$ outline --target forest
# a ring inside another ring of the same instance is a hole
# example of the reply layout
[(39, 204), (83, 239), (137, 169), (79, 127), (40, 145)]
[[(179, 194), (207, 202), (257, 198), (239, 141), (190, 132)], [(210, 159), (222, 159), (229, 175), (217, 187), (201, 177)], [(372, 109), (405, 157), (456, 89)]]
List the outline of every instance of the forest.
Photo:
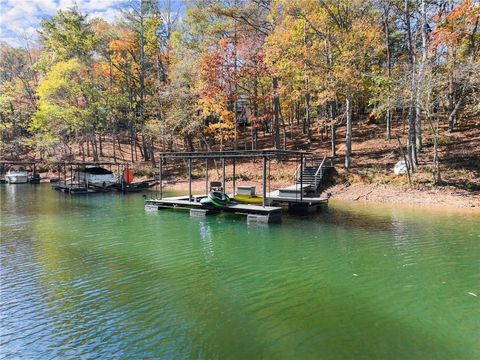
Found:
[(76, 159), (95, 161), (107, 157), (155, 164), (157, 151), (256, 149), (268, 148), (319, 151), (342, 160), (337, 163), (349, 171), (355, 155), (352, 140), (371, 124), (382, 130), (373, 138), (391, 144), (406, 160), (411, 173), (424, 164), (433, 175), (433, 183), (440, 182), (442, 160), (438, 153), (448, 144), (450, 134), (480, 129), (480, 7), (477, 0), (195, 0), (182, 2), (166, 0), (136, 0), (123, 7), (114, 23), (94, 18), (74, 7), (42, 20), (37, 39), (26, 40), (16, 46), (0, 43), (0, 149), (3, 159), (36, 159), (48, 162)]

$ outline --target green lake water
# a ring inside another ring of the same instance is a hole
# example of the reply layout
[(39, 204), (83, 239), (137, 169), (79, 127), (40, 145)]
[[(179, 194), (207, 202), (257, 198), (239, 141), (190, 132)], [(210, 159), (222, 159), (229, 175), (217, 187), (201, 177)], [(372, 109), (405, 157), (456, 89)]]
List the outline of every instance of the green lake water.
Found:
[(180, 211), (145, 211), (141, 195), (100, 194), (71, 196), (55, 192), (47, 185), (1, 185), (0, 306), (0, 358), (43, 359), (108, 359), (112, 358), (135, 359), (372, 359), (480, 359), (480, 216), (467, 213), (331, 202), (328, 208), (309, 216), (284, 216), (282, 224), (266, 226), (247, 225), (245, 218), (223, 215), (195, 219)]

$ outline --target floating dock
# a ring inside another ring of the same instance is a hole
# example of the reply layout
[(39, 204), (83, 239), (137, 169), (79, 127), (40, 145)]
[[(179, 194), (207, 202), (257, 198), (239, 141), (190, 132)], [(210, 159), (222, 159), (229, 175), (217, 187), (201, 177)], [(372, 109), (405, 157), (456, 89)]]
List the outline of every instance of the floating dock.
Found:
[(190, 200), (188, 196), (168, 197), (161, 199), (150, 199), (145, 201), (145, 207), (159, 209), (185, 209), (190, 211), (190, 215), (196, 217), (201, 217), (222, 212), (232, 213), (247, 216), (247, 222), (272, 223), (281, 221), (282, 207), (252, 205), (248, 204), (234, 203), (221, 207), (206, 207), (200, 203), (201, 199), (206, 197), (206, 195), (201, 195), (199, 196), (192, 196)]
[(90, 191), (87, 188), (87, 187), (79, 185), (73, 184), (55, 183), (57, 184), (52, 185), (53, 189), (58, 191), (70, 194), (86, 194)]
[[(145, 201), (145, 207), (160, 209), (170, 208), (189, 209), (191, 216), (204, 216), (215, 213), (226, 212), (245, 215), (248, 222), (260, 222), (265, 223), (280, 222), (282, 211), (287, 205), (289, 210), (314, 211), (329, 201), (327, 197), (319, 197), (321, 181), (328, 167), (326, 157), (318, 158), (312, 154), (299, 151), (271, 150), (244, 150), (246, 151), (173, 152), (159, 154), (159, 198)], [(205, 162), (205, 194), (215, 191), (226, 194), (226, 178), (225, 163), (227, 159), (232, 161), (232, 181), (233, 194), (228, 194), (230, 198), (235, 198), (236, 192), (247, 197), (254, 197), (255, 203), (232, 202), (222, 206), (204, 205), (199, 201), (209, 195), (193, 196), (192, 191), (192, 160)], [(172, 159), (177, 163), (182, 160), (187, 164), (188, 187), (188, 195), (173, 197), (163, 197), (163, 166), (166, 159)], [(236, 160), (251, 160), (260, 158), (262, 162), (262, 187), (261, 198), (255, 196), (255, 188), (251, 186), (242, 186), (236, 187)], [(270, 180), (270, 160), (279, 161), (282, 157), (290, 162), (292, 158), (299, 162), (293, 179), (294, 185), (274, 191), (267, 192), (267, 184)], [(221, 160), (222, 174), (222, 181), (213, 181), (209, 183), (209, 160)]]

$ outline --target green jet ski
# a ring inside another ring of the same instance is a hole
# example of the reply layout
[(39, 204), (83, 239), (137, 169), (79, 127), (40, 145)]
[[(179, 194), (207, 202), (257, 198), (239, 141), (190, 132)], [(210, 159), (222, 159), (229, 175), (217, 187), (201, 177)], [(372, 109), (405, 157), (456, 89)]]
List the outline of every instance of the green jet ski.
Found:
[(221, 192), (215, 191), (211, 191), (206, 198), (203, 198), (200, 202), (203, 206), (210, 207), (217, 207), (222, 208), (227, 206), (232, 203), (232, 200), (225, 194)]

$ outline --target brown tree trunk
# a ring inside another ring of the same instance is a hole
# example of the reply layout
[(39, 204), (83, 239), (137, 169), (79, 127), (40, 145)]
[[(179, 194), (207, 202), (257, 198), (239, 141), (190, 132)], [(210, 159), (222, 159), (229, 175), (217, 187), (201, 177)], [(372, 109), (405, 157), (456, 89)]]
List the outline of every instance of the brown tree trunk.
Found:
[(352, 138), (352, 107), (351, 100), (349, 96), (347, 96), (346, 99), (346, 138), (345, 145), (346, 143), (345, 162), (345, 167), (347, 171), (350, 169), (351, 165), (351, 156), (352, 150), (351, 146)]
[(337, 109), (336, 102), (334, 101), (330, 101), (330, 109), (329, 114), (331, 126), (331, 156), (334, 157), (336, 156), (336, 123)]
[[(385, 36), (386, 47), (387, 59), (387, 74), (389, 80), (391, 77), (391, 45), (390, 40), (389, 17), (389, 9), (385, 9), (385, 16), (384, 20)], [(390, 95), (388, 93), (387, 98), (386, 124), (386, 137), (389, 142), (391, 139), (391, 124), (392, 116), (390, 107), (391, 103)]]
[(112, 135), (112, 146), (114, 162), (116, 162), (116, 136), (114, 132)]
[(99, 138), (99, 151), (100, 157), (101, 157), (105, 156), (103, 154), (103, 145), (102, 136), (100, 133)]
[(280, 110), (280, 101), (278, 91), (278, 78), (273, 76), (272, 81), (272, 88), (273, 96), (272, 100), (273, 110), (273, 127), (272, 131), (273, 135), (273, 144), (276, 150), (281, 149), (280, 136), (279, 126), (280, 120), (279, 122)]

